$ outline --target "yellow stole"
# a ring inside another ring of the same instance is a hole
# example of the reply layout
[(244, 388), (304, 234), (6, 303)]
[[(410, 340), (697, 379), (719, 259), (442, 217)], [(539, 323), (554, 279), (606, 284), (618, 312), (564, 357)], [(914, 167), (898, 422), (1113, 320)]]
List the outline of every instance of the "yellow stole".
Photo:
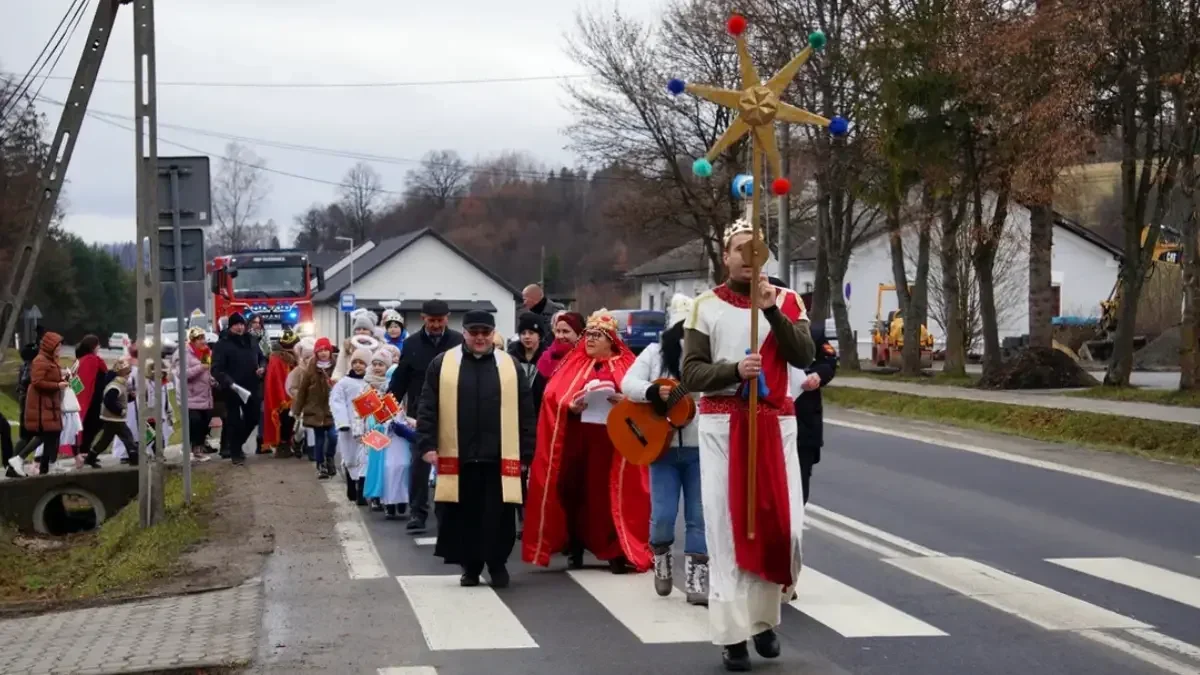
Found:
[[(458, 390), (460, 371), (464, 348), (460, 347), (445, 353), (439, 379), (438, 422), (438, 457), (435, 501), (457, 503), (459, 498), (458, 403)], [(504, 503), (522, 504), (519, 422), (519, 385), (515, 363), (506, 353), (497, 350), (493, 354), (500, 379), (501, 453), (500, 469)]]

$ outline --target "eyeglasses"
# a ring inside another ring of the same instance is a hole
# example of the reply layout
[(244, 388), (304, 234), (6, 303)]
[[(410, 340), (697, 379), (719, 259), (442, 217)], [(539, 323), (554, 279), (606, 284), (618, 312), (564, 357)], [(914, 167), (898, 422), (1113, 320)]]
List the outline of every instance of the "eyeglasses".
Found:
[(493, 329), (487, 328), (472, 328), (467, 331), (470, 336), (475, 337), (489, 337), (494, 333)]
[(607, 334), (605, 332), (597, 330), (589, 330), (584, 333), (585, 338), (591, 340), (598, 340), (607, 338)]

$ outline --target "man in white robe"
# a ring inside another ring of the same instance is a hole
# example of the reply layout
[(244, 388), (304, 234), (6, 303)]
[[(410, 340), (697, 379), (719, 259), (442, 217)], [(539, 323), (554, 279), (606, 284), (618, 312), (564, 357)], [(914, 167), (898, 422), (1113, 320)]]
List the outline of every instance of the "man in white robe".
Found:
[[(766, 659), (779, 657), (780, 645), (774, 630), (782, 620), (782, 603), (788, 601), (800, 571), (804, 507), (796, 442), (797, 427), (788, 385), (788, 365), (804, 369), (813, 361), (814, 347), (803, 302), (793, 291), (772, 286), (761, 276), (756, 299), (759, 307), (759, 354), (750, 354), (751, 267), (742, 257), (752, 238), (748, 222), (739, 221), (729, 228), (725, 243), (724, 261), (729, 273), (728, 281), (698, 297), (686, 325), (682, 383), (693, 392), (702, 392), (698, 422), (704, 514), (710, 561), (709, 613), (712, 641), (722, 646), (725, 669), (738, 672), (751, 670), (748, 641), (753, 639), (757, 653)], [(754, 505), (748, 500), (748, 386), (758, 386), (757, 440)], [(749, 520), (753, 508), (753, 533)]]

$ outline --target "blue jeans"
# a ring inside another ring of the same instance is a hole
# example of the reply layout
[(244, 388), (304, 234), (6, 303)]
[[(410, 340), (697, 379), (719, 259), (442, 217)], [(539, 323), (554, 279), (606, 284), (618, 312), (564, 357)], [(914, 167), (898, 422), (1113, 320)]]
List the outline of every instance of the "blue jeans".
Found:
[(331, 426), (322, 428), (314, 428), (314, 436), (315, 440), (314, 445), (313, 458), (318, 465), (322, 465), (327, 461), (332, 461), (336, 452), (337, 436), (335, 428)]
[(657, 460), (649, 466), (651, 505), (650, 542), (652, 546), (668, 546), (673, 543), (679, 506), (680, 491), (683, 495), (685, 526), (685, 554), (707, 555), (701, 493), (700, 461), (698, 448), (672, 446)]

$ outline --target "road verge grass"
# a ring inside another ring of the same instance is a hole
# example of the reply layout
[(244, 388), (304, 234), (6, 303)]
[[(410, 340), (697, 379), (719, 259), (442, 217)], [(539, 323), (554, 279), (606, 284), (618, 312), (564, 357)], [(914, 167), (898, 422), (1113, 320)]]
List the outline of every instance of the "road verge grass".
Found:
[(1131, 402), (1147, 403), (1180, 407), (1200, 407), (1200, 391), (1192, 391), (1142, 388), (1129, 386), (1125, 387), (1098, 386), (1068, 393), (1068, 395), (1081, 398), (1098, 399)]
[(963, 375), (951, 375), (938, 371), (923, 371), (921, 375), (914, 376), (904, 375), (897, 371), (864, 369), (859, 371), (854, 371), (843, 369), (839, 371), (839, 375), (847, 377), (862, 377), (886, 381), (928, 385), (964, 387), (977, 387), (980, 379), (980, 375), (971, 373)]
[(825, 401), (840, 407), (1000, 433), (1044, 441), (1070, 444), (1200, 466), (1200, 429), (1192, 425), (1076, 411), (947, 398), (911, 395), (846, 387), (830, 387), (822, 390)]
[[(6, 570), (0, 577), (0, 605), (89, 599), (111, 593), (131, 595), (171, 574), (186, 551), (205, 537), (217, 482), (211, 474), (197, 470), (193, 474), (193, 497), (191, 505), (183, 504), (182, 477), (177, 472), (168, 476), (165, 491), (166, 519), (152, 528), (142, 529), (139, 525), (136, 499), (94, 532), (58, 538), (40, 539), (20, 537), (11, 529), (0, 529), (0, 569)], [(37, 543), (51, 543), (55, 546), (38, 546)]]

